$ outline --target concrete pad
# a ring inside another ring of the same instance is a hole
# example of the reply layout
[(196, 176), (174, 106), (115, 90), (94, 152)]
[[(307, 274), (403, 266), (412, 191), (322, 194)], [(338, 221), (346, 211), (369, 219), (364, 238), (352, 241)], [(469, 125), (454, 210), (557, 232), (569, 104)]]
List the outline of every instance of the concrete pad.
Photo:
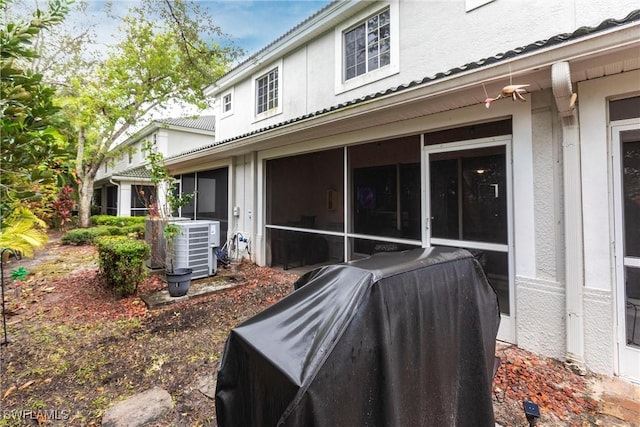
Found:
[(241, 284), (227, 279), (214, 277), (214, 278), (203, 279), (196, 281), (192, 281), (188, 292), (185, 296), (179, 297), (174, 297), (170, 296), (168, 290), (164, 289), (151, 294), (145, 295), (141, 297), (149, 309), (159, 308), (176, 302), (183, 301), (215, 293), (238, 286)]

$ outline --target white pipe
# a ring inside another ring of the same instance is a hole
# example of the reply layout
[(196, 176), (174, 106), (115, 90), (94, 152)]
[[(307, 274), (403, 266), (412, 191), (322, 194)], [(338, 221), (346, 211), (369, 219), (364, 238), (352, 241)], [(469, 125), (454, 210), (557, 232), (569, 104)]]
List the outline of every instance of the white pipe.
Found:
[(566, 360), (580, 371), (585, 371), (584, 344), (584, 261), (581, 164), (579, 122), (576, 112), (570, 102), (573, 94), (572, 90), (569, 64), (566, 62), (554, 63), (551, 68), (552, 88), (562, 125), (563, 172), (564, 232), (564, 243), (566, 302)]

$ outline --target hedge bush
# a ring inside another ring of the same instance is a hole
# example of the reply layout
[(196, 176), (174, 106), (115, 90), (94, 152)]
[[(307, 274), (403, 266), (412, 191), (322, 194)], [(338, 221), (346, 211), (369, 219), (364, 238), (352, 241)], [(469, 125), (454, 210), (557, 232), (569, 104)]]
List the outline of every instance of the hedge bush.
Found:
[(109, 235), (109, 231), (107, 229), (100, 227), (91, 227), (93, 228), (76, 229), (70, 230), (61, 238), (61, 242), (66, 245), (79, 245), (92, 244), (96, 237), (101, 236)]
[(105, 225), (82, 229), (74, 229), (69, 231), (61, 238), (61, 242), (66, 245), (78, 245), (93, 244), (95, 238), (101, 236), (128, 236), (140, 239), (144, 238), (145, 231), (145, 227), (144, 223), (125, 226)]
[(145, 261), (150, 255), (150, 248), (148, 244), (143, 241), (122, 236), (103, 236), (95, 238), (95, 243), (98, 249), (99, 261), (101, 275), (105, 278), (108, 286), (112, 288), (120, 295), (126, 296), (135, 294), (139, 285), (143, 281), (146, 276)]
[(91, 217), (92, 224), (96, 226), (114, 226), (123, 227), (142, 224), (143, 226), (147, 217), (143, 216), (124, 217), (109, 215), (95, 215)]

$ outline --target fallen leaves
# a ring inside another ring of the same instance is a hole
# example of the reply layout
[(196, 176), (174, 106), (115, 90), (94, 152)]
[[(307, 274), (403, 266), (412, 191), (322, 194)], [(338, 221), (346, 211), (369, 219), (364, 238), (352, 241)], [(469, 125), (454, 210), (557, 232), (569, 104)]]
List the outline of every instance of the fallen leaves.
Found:
[[(586, 416), (595, 414), (598, 406), (597, 402), (589, 397), (589, 392), (586, 378), (576, 374), (562, 363), (553, 359), (543, 358), (513, 346), (501, 348), (497, 353), (502, 360), (494, 379), (494, 400), (498, 405), (507, 401), (517, 402), (521, 405), (523, 401), (528, 400), (539, 405), (542, 418), (559, 420), (563, 422), (567, 421), (574, 415), (581, 415)], [(513, 418), (514, 414), (502, 414), (507, 420), (504, 425), (511, 425), (508, 419)], [(509, 410), (515, 411), (513, 404)]]
[[(150, 313), (139, 297), (120, 298), (105, 287), (97, 269), (95, 248), (53, 245), (48, 246), (42, 266), (28, 266), (30, 273), (23, 281), (10, 281), (5, 295), (11, 328), (20, 339), (8, 346), (3, 361), (4, 383), (0, 384), (3, 407), (17, 409), (28, 407), (33, 399), (41, 399), (49, 408), (66, 401), (73, 416), (67, 425), (99, 425), (101, 410), (124, 394), (143, 390), (159, 383), (175, 396), (177, 418), (165, 425), (210, 425), (215, 422), (215, 411), (208, 398), (192, 391), (192, 381), (204, 374), (214, 374), (229, 329), (290, 293), (296, 275), (246, 262), (231, 270), (219, 269), (219, 276), (242, 284), (221, 292), (172, 304), (165, 308)], [(527, 425), (522, 408), (523, 399), (540, 405), (543, 426), (589, 425), (589, 415), (597, 409), (597, 403), (589, 397), (585, 378), (575, 374), (558, 361), (542, 358), (513, 346), (497, 350), (502, 362), (493, 381), (495, 421), (506, 427)], [(139, 295), (165, 288), (166, 284), (159, 275), (150, 274), (139, 287)]]

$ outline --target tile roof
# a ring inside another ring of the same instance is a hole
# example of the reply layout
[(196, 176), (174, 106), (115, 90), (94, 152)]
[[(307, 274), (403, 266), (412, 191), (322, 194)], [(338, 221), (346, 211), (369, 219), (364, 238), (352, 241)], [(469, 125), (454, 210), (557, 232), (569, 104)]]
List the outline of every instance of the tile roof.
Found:
[(138, 166), (120, 171), (113, 174), (115, 176), (121, 177), (136, 178), (146, 178), (151, 179), (151, 173), (150, 169), (145, 166), (147, 165), (141, 165), (143, 166)]
[(164, 124), (170, 126), (176, 126), (194, 129), (209, 131), (215, 131), (215, 116), (210, 115), (208, 116), (192, 117), (172, 118), (162, 119), (156, 120), (157, 123)]
[[(169, 158), (177, 158), (209, 149), (280, 127), (318, 116), (391, 94), (458, 74), (464, 72), (477, 69), (497, 63), (526, 54), (581, 38), (590, 35), (634, 22), (640, 21), (640, 8), (630, 13), (622, 19), (608, 19), (595, 26), (583, 26), (570, 33), (562, 33), (547, 39), (538, 41), (501, 53), (456, 67), (444, 72), (440, 72), (432, 76), (427, 76), (420, 80), (415, 80), (408, 83), (371, 94), (297, 117), (230, 138), (175, 155)], [(306, 22), (325, 10), (325, 7), (283, 36), (284, 37)]]

